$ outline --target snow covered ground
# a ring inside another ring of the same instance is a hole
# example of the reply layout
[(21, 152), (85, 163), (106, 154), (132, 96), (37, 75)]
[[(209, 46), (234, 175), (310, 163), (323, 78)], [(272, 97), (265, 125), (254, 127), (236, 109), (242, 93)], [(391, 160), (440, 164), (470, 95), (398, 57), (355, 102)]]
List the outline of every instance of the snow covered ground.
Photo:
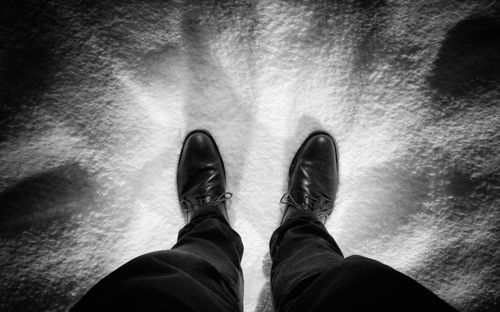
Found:
[(375, 258), (409, 275), (462, 311), (497, 311), (500, 301), (500, 91), (500, 5), (495, 1), (396, 0), (362, 1), (123, 1), (41, 2), (22, 0), (0, 8), (0, 194), (0, 311), (66, 310), (96, 282), (123, 263), (143, 253), (173, 246), (182, 221), (176, 194), (175, 172), (182, 139), (191, 129), (206, 128), (215, 136), (226, 165), (229, 191), (234, 193), (229, 215), (244, 241), (245, 311), (270, 311), (268, 241), (280, 218), (279, 198), (285, 190), (288, 166), (298, 146), (312, 130), (325, 129), (337, 138), (340, 151), (340, 188), (335, 209), (327, 227), (346, 255), (359, 254)]

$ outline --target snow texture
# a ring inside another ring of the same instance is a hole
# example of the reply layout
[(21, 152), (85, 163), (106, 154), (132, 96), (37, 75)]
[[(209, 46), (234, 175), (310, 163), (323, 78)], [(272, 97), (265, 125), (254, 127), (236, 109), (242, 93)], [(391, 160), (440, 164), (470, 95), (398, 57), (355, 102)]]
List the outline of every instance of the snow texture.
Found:
[(268, 241), (281, 216), (280, 198), (286, 187), (288, 166), (297, 148), (312, 130), (324, 129), (336, 136), (340, 151), (340, 187), (336, 207), (327, 227), (346, 255), (359, 254), (377, 259), (409, 275), (462, 311), (498, 311), (500, 294), (500, 106), (498, 102), (500, 90), (500, 5), (495, 1), (398, 0), (358, 1), (58, 1), (20, 1), (5, 3), (0, 10), (0, 96), (1, 100), (0, 123), (0, 311), (67, 310), (96, 282), (123, 263), (143, 253), (172, 247), (182, 223), (175, 182), (177, 160), (184, 134), (195, 128), (206, 128), (214, 135), (226, 164), (229, 191), (234, 192), (229, 217), (244, 241), (245, 311), (270, 311)]

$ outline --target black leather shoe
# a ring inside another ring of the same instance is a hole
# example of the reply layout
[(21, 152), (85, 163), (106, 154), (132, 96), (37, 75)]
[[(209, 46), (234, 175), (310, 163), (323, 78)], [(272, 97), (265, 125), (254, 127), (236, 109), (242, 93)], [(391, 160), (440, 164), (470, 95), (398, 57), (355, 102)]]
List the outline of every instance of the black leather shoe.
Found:
[(225, 192), (226, 181), (224, 165), (216, 144), (211, 135), (205, 130), (195, 130), (187, 135), (181, 150), (178, 166), (177, 179), (178, 196), (186, 222), (187, 223), (204, 210), (211, 206), (215, 206), (219, 208), (224, 217), (228, 220), (225, 201), (233, 195)]
[(281, 202), (287, 205), (281, 223), (291, 217), (299, 209), (307, 209), (312, 211), (318, 220), (324, 223), (333, 210), (335, 198), (338, 187), (338, 160), (336, 144), (334, 138), (327, 133), (323, 132), (313, 132), (303, 143), (296, 154), (292, 162), (289, 172), (289, 179), (288, 192), (283, 195)]

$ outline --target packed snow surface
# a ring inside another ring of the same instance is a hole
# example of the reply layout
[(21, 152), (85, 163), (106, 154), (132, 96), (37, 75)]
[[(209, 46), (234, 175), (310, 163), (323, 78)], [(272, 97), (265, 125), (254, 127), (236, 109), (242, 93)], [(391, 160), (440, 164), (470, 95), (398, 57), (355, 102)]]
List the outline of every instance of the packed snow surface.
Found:
[(340, 187), (334, 212), (326, 226), (346, 255), (359, 254), (377, 259), (411, 276), (461, 311), (498, 311), (500, 303), (500, 102), (500, 5), (495, 1), (400, 0), (360, 1), (113, 1), (14, 1), (0, 8), (0, 212), (0, 311), (67, 310), (95, 283), (125, 262), (143, 253), (172, 247), (183, 221), (177, 199), (175, 178), (178, 155), (186, 132), (201, 127), (213, 133), (226, 165), (229, 191), (235, 193), (230, 207), (231, 221), (244, 240), (245, 311), (270, 311), (268, 241), (281, 216), (280, 197), (286, 189), (287, 169), (296, 150), (312, 130), (325, 129), (336, 137), (340, 151)]

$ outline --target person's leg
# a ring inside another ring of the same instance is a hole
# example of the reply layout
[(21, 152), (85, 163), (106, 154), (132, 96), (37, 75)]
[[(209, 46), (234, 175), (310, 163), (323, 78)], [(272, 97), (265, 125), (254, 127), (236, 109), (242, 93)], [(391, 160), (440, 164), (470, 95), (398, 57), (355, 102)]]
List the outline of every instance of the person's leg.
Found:
[(452, 311), (454, 309), (424, 287), (405, 275), (381, 263), (364, 257), (356, 256), (344, 258), (340, 249), (323, 225), (333, 208), (338, 181), (337, 150), (333, 138), (325, 133), (313, 133), (304, 143), (297, 153), (290, 168), (288, 192), (281, 201), (287, 204), (281, 225), (273, 234), (270, 243), (270, 252), (273, 263), (271, 270), (271, 290), (276, 311), (364, 311), (368, 310), (395, 311)]
[(72, 311), (122, 310), (129, 311), (242, 311), (241, 304), (242, 279), (241, 274), (240, 260), (243, 252), (243, 248), (240, 237), (229, 225), (223, 216), (215, 209), (211, 212), (207, 211), (207, 215), (200, 215), (195, 218), (179, 232), (178, 242), (171, 250), (159, 251), (146, 254), (132, 260), (111, 273), (96, 285), (73, 307)]
[(308, 210), (303, 213), (289, 219), (276, 230), (271, 239), (271, 257), (273, 261), (271, 273), (271, 287), (276, 311), (410, 311), (455, 311), (452, 307), (417, 282), (405, 275), (375, 260), (359, 256), (351, 256), (344, 259), (340, 250), (321, 222), (311, 215)]
[(72, 311), (118, 310), (137, 311), (242, 311), (243, 282), (240, 263), (243, 252), (243, 247), (240, 237), (228, 224), (225, 202), (227, 198), (225, 191), (225, 174), (222, 160), (215, 143), (210, 135), (204, 131), (195, 131), (188, 135), (184, 143), (180, 156), (177, 179), (179, 198), (187, 224), (179, 232), (178, 241), (172, 249), (145, 254), (132, 260), (116, 270), (99, 282), (73, 307)]
[(336, 243), (326, 230), (323, 224), (314, 218), (311, 211), (305, 210), (297, 211), (295, 216), (286, 220), (272, 235), (270, 245), (270, 255), (272, 260), (271, 279), (271, 288), (273, 296), (274, 305), (277, 311), (287, 311), (289, 307), (293, 305), (296, 299), (300, 297), (301, 293), (319, 276), (329, 269), (333, 264), (337, 263), (343, 259), (342, 253)]

